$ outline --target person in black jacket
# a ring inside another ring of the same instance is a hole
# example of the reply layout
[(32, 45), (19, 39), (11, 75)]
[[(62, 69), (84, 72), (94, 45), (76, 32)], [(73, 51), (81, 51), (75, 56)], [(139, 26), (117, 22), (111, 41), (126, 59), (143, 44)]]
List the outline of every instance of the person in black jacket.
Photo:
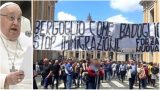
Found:
[(60, 66), (58, 60), (56, 60), (55, 63), (52, 68), (53, 77), (52, 80), (52, 90), (54, 87), (54, 82), (56, 79), (56, 89), (58, 89), (59, 80), (60, 74)]
[(49, 63), (48, 57), (47, 59), (46, 57), (43, 61), (43, 69), (41, 74), (42, 76), (42, 78), (44, 82), (44, 89), (47, 89), (49, 84), (50, 84), (51, 81), (50, 80), (52, 79), (51, 74), (51, 69), (52, 67)]
[(153, 86), (155, 87), (156, 77), (157, 79), (157, 74), (159, 73), (159, 69), (156, 65), (155, 63), (151, 69), (152, 74), (151, 77)]
[(35, 77), (37, 76), (36, 69), (36, 64), (34, 62), (33, 67), (33, 89), (38, 89), (38, 88)]
[(67, 76), (65, 72), (65, 66), (67, 63), (67, 61), (63, 61), (61, 67), (61, 77), (63, 81), (64, 85), (64, 89), (66, 89), (67, 79), (66, 81)]

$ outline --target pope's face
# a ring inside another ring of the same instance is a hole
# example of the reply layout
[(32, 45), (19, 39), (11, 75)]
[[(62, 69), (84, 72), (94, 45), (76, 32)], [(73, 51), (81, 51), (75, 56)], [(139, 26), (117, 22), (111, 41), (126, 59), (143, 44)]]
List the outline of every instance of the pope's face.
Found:
[(21, 25), (21, 18), (22, 12), (19, 6), (12, 4), (13, 5), (9, 5), (3, 8), (0, 12), (1, 16), (0, 14), (1, 23), (0, 28), (1, 26), (1, 31), (7, 38), (8, 39), (12, 41), (18, 40), (16, 39), (19, 37), (21, 30), (20, 31)]

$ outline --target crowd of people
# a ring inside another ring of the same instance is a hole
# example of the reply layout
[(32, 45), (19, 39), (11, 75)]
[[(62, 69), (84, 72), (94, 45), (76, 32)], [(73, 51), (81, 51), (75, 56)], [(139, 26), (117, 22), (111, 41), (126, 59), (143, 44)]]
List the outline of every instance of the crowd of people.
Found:
[[(41, 75), (41, 85), (45, 88), (43, 89), (47, 89), (49, 85), (50, 85), (52, 89), (53, 89), (55, 85), (57, 90), (60, 83), (64, 83), (64, 89), (69, 89), (73, 88), (73, 84), (74, 86), (75, 84), (76, 88), (79, 88), (80, 84), (86, 87), (86, 89), (99, 89), (100, 87), (100, 83), (103, 82), (110, 83), (112, 79), (116, 79), (123, 83), (124, 83), (125, 79), (129, 81), (129, 89), (133, 89), (133, 85), (136, 84), (138, 84), (140, 89), (141, 88), (146, 89), (147, 87), (147, 85), (153, 85), (151, 86), (156, 87), (155, 84), (157, 79), (158, 81), (160, 73), (159, 70), (159, 64), (142, 62), (138, 62), (132, 59), (127, 61), (122, 61), (102, 60), (97, 59), (85, 60), (75, 60), (71, 59), (63, 60), (48, 60), (48, 58), (44, 58), (44, 59), (34, 65), (35, 67), (36, 74), (34, 76), (34, 88), (37, 88), (35, 78), (37, 75)], [(54, 84), (54, 82), (56, 79), (56, 84)]]

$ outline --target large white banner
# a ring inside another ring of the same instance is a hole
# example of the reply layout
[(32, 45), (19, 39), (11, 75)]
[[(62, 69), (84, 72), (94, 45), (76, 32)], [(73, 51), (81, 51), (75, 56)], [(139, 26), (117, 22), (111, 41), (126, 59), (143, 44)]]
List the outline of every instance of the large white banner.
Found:
[(158, 23), (144, 23), (136, 24), (118, 23), (114, 23), (103, 21), (91, 21), (87, 22), (81, 21), (48, 21), (38, 20), (40, 21), (36, 21), (36, 26), (34, 32), (34, 49), (37, 50), (87, 50), (108, 51), (113, 51), (120, 52), (124, 51), (125, 52), (159, 52), (159, 43), (160, 37), (159, 39), (160, 28), (160, 24)]

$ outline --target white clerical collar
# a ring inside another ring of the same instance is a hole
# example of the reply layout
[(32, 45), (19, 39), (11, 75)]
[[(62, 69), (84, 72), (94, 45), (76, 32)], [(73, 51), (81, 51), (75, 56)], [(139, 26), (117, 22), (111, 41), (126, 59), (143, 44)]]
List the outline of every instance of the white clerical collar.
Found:
[[(21, 46), (19, 41), (18, 40), (14, 41), (12, 41), (8, 40), (6, 36), (1, 32), (1, 29), (0, 31), (0, 37), (3, 41), (3, 43), (4, 43), (6, 48), (8, 49), (9, 53), (14, 52), (15, 49), (17, 49), (17, 56), (19, 57), (23, 54), (23, 50)], [(16, 48), (16, 46), (18, 42), (18, 46)]]
[(0, 31), (0, 36), (5, 39), (8, 40), (6, 36), (3, 34), (1, 30)]
[(3, 41), (7, 48), (12, 48), (13, 50), (16, 46), (18, 42), (18, 46), (17, 49), (21, 51), (22, 50), (23, 52), (23, 50), (20, 44), (19, 39), (18, 41), (19, 37), (17, 40), (13, 41), (10, 41), (1, 31), (0, 29), (0, 37)]
[(13, 44), (18, 42), (16, 41), (18, 40), (12, 41), (10, 41), (1, 31), (0, 29), (0, 37), (4, 38), (2, 39), (8, 42)]

